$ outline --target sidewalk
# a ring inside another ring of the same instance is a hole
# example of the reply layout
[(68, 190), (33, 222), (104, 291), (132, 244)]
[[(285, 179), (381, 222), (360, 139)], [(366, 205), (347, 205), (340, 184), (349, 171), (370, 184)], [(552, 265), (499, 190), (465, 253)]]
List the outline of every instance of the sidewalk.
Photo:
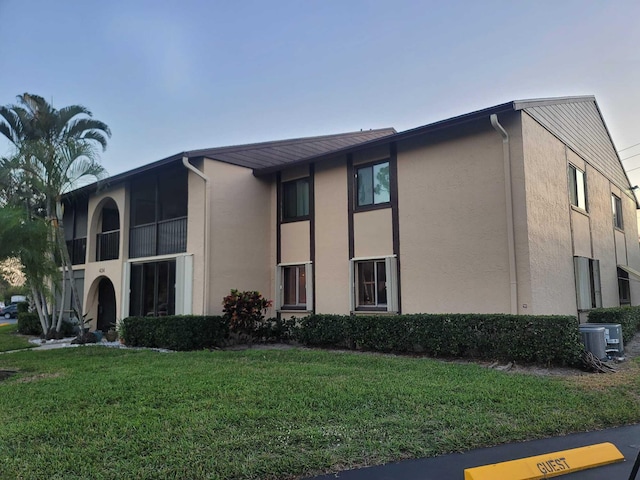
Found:
[(569, 480), (628, 480), (632, 468), (640, 449), (640, 424), (622, 427), (512, 444), (508, 444), (461, 453), (423, 459), (405, 461), (315, 477), (314, 480), (464, 480), (464, 469), (490, 464), (606, 442), (612, 442), (625, 457), (625, 462), (605, 466), (564, 475), (558, 478)]

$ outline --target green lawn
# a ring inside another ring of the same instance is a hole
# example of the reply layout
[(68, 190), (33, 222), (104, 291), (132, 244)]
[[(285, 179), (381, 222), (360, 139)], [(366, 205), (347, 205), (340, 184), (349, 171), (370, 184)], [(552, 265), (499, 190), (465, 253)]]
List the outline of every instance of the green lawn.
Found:
[(165, 353), (90, 347), (44, 351), (27, 351), (0, 355), (0, 369), (19, 369), (19, 373), (0, 384), (0, 478), (93, 479), (226, 479), (235, 478), (270, 479), (293, 478), (407, 458), (423, 457), (502, 443), (632, 423), (640, 420), (640, 380), (638, 364), (623, 376), (609, 376), (606, 388), (583, 377), (564, 380), (498, 372), (478, 366), (439, 362), (427, 359), (303, 350)]
[[(33, 348), (35, 345), (29, 343), (26, 337), (20, 336), (16, 334), (17, 330), (17, 324), (8, 325), (0, 326), (0, 352), (30, 348)], [(2, 319), (0, 319), (0, 324), (2, 323)]]

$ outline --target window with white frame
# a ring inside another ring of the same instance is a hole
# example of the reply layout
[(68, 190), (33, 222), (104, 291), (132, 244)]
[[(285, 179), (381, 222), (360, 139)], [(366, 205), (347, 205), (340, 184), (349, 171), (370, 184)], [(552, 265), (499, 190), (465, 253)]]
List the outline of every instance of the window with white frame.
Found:
[(581, 257), (575, 256), (574, 260), (575, 278), (578, 310), (587, 310), (593, 308), (598, 308), (602, 306), (601, 284), (600, 275), (599, 260), (585, 257)]
[(353, 284), (351, 295), (351, 309), (364, 311), (371, 310), (397, 312), (397, 262), (394, 256), (351, 260), (351, 277)]
[(570, 164), (569, 167), (569, 187), (571, 204), (586, 211), (587, 209), (586, 173), (575, 166)]
[(277, 307), (280, 310), (302, 310), (309, 311), (313, 309), (311, 293), (312, 291), (312, 267), (310, 262), (298, 264), (282, 264), (277, 266), (276, 271), (277, 287), (276, 291)]
[(623, 229), (622, 205), (621, 200), (618, 196), (612, 194), (612, 210), (614, 227), (619, 229)]

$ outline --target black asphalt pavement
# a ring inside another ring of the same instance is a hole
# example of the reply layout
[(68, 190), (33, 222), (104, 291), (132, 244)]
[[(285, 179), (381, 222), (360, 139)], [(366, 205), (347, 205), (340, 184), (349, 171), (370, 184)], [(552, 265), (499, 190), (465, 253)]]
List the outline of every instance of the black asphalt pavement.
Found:
[(503, 445), (470, 451), (465, 453), (445, 455), (437, 457), (405, 461), (315, 477), (314, 480), (449, 480), (464, 480), (464, 469), (490, 464), (607, 442), (613, 443), (625, 457), (624, 462), (572, 473), (557, 477), (569, 480), (628, 480), (634, 463), (640, 450), (640, 424), (604, 430)]

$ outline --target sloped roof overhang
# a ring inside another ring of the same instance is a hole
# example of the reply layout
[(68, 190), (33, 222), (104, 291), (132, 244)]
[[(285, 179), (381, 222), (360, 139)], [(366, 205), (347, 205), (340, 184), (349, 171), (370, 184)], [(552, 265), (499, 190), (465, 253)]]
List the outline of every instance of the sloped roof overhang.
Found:
[(384, 137), (334, 151), (321, 155), (306, 158), (280, 166), (263, 168), (254, 170), (254, 175), (259, 176), (263, 176), (297, 165), (303, 165), (327, 160), (365, 149), (381, 146), (419, 136), (458, 126), (481, 119), (490, 115), (512, 111), (515, 109), (515, 101), (502, 104), (472, 112), (412, 129)]

